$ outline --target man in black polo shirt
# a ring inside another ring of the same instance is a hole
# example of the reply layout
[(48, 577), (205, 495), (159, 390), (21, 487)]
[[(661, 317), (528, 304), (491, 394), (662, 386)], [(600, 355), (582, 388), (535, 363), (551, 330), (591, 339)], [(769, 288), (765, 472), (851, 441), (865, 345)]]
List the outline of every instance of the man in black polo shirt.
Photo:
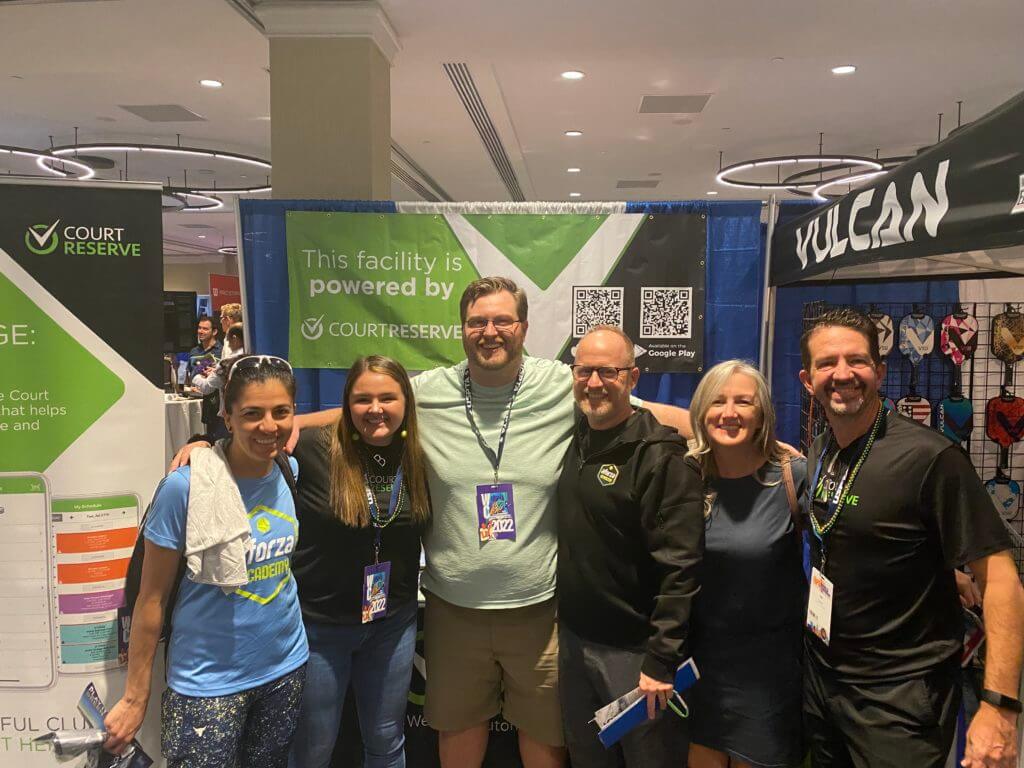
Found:
[(804, 706), (805, 726), (815, 768), (861, 767), (939, 768), (945, 764), (953, 739), (960, 700), (960, 663), (963, 623), (952, 569), (967, 563), (981, 586), (987, 638), (984, 700), (969, 729), (964, 766), (1016, 766), (1019, 673), (1024, 643), (1024, 593), (1009, 551), (1011, 540), (964, 451), (936, 432), (883, 408), (877, 391), (885, 373), (873, 322), (854, 309), (828, 311), (801, 337), (802, 385), (824, 408), (830, 428), (812, 444), (807, 467), (814, 470), (809, 507), (813, 571), (807, 618)]
[(216, 365), (222, 356), (222, 344), (218, 337), (219, 330), (210, 317), (203, 314), (197, 322), (197, 345), (189, 351), (186, 381), (191, 382), (192, 377)]
[[(666, 708), (677, 666), (683, 661), (692, 601), (698, 589), (697, 573), (703, 549), (702, 485), (697, 468), (685, 459), (685, 444), (676, 431), (660, 425), (649, 411), (632, 409), (629, 393), (639, 380), (631, 341), (618, 327), (600, 326), (580, 340), (573, 368), (573, 392), (578, 407), (575, 437), (568, 452), (558, 487), (558, 546), (559, 686), (565, 737), (572, 765), (587, 768), (617, 767), (673, 768), (686, 759), (687, 739), (684, 722)], [(649, 721), (625, 736), (621, 743), (606, 750), (598, 740), (593, 712), (638, 686), (646, 695)]]

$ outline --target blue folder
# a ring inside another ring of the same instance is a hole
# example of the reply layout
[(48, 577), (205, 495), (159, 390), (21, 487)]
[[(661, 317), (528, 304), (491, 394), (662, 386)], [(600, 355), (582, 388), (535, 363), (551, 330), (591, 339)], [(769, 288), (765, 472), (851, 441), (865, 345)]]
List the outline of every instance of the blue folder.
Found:
[[(609, 748), (616, 743), (629, 731), (647, 721), (647, 711), (646, 696), (641, 695), (600, 728), (598, 736), (605, 748)], [(676, 673), (673, 686), (676, 693), (681, 693), (694, 685), (700, 677), (695, 661), (691, 658), (679, 665)], [(620, 701), (638, 693), (640, 689), (636, 689), (620, 699)]]

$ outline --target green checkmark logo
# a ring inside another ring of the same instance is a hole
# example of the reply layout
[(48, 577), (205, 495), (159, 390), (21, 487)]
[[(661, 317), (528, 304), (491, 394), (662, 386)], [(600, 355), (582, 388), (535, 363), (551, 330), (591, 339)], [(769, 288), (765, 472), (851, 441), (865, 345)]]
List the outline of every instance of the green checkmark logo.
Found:
[(58, 237), (55, 231), (61, 219), (59, 219), (51, 224), (37, 224), (29, 226), (25, 235), (25, 243), (29, 251), (37, 255), (47, 255), (55, 251), (59, 243)]
[(314, 318), (308, 318), (303, 321), (301, 327), (301, 333), (307, 340), (314, 341), (318, 339), (322, 336), (324, 330), (323, 323), (323, 319), (324, 315)]

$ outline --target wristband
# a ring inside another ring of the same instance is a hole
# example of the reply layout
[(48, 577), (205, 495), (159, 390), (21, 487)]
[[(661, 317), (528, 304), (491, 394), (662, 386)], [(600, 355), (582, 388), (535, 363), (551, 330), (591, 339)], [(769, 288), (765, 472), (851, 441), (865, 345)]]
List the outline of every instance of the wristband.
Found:
[(988, 689), (982, 689), (980, 696), (980, 700), (998, 708), (1010, 711), (1018, 714), (1022, 712), (1022, 704), (1020, 700), (1005, 695)]

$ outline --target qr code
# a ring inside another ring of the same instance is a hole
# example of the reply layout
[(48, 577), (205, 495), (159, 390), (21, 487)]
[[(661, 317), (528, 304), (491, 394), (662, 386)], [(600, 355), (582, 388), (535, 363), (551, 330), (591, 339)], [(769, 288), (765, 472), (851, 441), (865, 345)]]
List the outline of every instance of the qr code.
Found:
[(587, 287), (573, 286), (573, 306), (572, 315), (573, 337), (580, 338), (596, 325), (608, 324), (622, 327), (623, 321), (624, 289), (620, 287)]
[(639, 337), (648, 339), (690, 339), (692, 331), (692, 287), (642, 287), (641, 292), (640, 331)]

